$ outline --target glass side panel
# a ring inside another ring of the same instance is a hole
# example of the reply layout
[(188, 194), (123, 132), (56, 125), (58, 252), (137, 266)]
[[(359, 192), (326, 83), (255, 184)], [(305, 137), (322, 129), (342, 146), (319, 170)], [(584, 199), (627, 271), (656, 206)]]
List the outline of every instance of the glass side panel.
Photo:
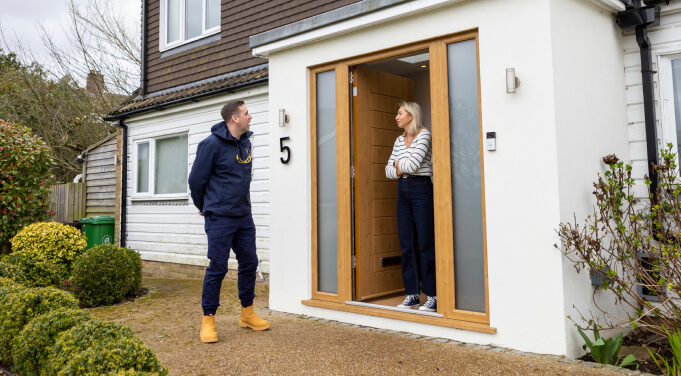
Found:
[(338, 293), (337, 232), (337, 200), (336, 177), (336, 106), (335, 83), (335, 70), (316, 74), (316, 127), (317, 143), (316, 147), (317, 155), (317, 229), (318, 291), (332, 293)]
[(476, 45), (476, 40), (468, 40), (448, 45), (448, 73), (451, 167), (451, 184), (452, 188), (455, 280), (455, 309), (479, 312), (485, 312), (484, 248), (483, 241), (481, 167)]
[[(677, 148), (681, 151), (681, 59), (672, 60), (672, 69), (674, 108), (676, 125), (677, 143)], [(681, 153), (679, 153), (679, 157), (681, 160)]]
[(203, 31), (203, 0), (185, 0), (185, 41), (190, 39), (201, 35)]
[(156, 140), (155, 151), (155, 163), (154, 194), (187, 193), (188, 141), (187, 135), (165, 138)]
[(219, 26), (220, 18), (220, 0), (206, 0), (206, 29), (210, 29), (214, 27)]
[(170, 43), (176, 41), (180, 39), (180, 22), (181, 0), (167, 0), (167, 22), (166, 39), (166, 43)]
[(141, 193), (147, 193), (149, 190), (149, 143), (141, 143), (137, 145), (137, 183), (136, 192)]

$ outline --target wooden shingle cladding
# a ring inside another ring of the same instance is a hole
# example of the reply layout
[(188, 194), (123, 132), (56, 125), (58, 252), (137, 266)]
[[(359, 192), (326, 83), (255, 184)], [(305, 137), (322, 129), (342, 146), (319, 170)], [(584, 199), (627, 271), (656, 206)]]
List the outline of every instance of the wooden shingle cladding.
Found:
[[(146, 78), (146, 92), (150, 93), (198, 81), (241, 69), (266, 63), (266, 59), (253, 57), (249, 45), (250, 36), (357, 2), (359, 0), (240, 0), (232, 1), (222, 0), (221, 11), (221, 25), (220, 40), (202, 45), (187, 51), (163, 57), (159, 49), (160, 5), (161, 0), (147, 0), (147, 43), (145, 52), (147, 57)], [(173, 53), (171, 49), (163, 54)]]

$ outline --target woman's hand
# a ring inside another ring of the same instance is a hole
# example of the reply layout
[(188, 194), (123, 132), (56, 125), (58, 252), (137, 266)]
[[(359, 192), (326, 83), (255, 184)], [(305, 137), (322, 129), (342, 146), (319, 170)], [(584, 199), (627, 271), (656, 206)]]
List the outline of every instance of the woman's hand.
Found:
[(396, 175), (399, 177), (403, 175), (403, 172), (399, 170), (399, 161), (400, 160), (396, 161), (395, 162)]

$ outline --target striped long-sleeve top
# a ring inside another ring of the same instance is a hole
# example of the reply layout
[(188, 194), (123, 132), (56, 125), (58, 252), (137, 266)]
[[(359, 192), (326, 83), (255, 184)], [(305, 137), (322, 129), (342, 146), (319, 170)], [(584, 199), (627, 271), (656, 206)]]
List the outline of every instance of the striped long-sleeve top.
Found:
[(399, 161), (399, 168), (405, 175), (402, 176), (416, 175), (421, 176), (432, 176), (431, 133), (426, 129), (422, 129), (413, 141), (407, 150), (404, 140), (404, 135), (400, 135), (396, 140), (393, 147), (392, 153), (385, 168), (386, 177), (390, 179), (398, 179), (395, 165), (395, 161)]

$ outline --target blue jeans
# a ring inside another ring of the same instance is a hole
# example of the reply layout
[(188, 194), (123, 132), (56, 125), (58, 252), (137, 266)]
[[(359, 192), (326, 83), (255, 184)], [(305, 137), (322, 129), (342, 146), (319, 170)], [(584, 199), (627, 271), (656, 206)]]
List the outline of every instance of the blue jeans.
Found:
[(433, 187), (431, 178), (423, 176), (414, 176), (398, 179), (397, 221), (400, 246), (402, 253), (402, 272), (406, 295), (416, 295), (421, 291), (428, 296), (436, 296), (435, 244), (434, 231)]
[(208, 240), (208, 252), (207, 256), (210, 260), (210, 264), (206, 270), (204, 278), (202, 298), (202, 307), (205, 315), (215, 314), (219, 304), (221, 285), (228, 270), (228, 259), (232, 248), (238, 261), (238, 282), (239, 298), (243, 307), (247, 307), (253, 304), (256, 273), (258, 262), (256, 251), (256, 233), (252, 215), (248, 214), (240, 217), (222, 217), (211, 215), (205, 216), (205, 230)]

